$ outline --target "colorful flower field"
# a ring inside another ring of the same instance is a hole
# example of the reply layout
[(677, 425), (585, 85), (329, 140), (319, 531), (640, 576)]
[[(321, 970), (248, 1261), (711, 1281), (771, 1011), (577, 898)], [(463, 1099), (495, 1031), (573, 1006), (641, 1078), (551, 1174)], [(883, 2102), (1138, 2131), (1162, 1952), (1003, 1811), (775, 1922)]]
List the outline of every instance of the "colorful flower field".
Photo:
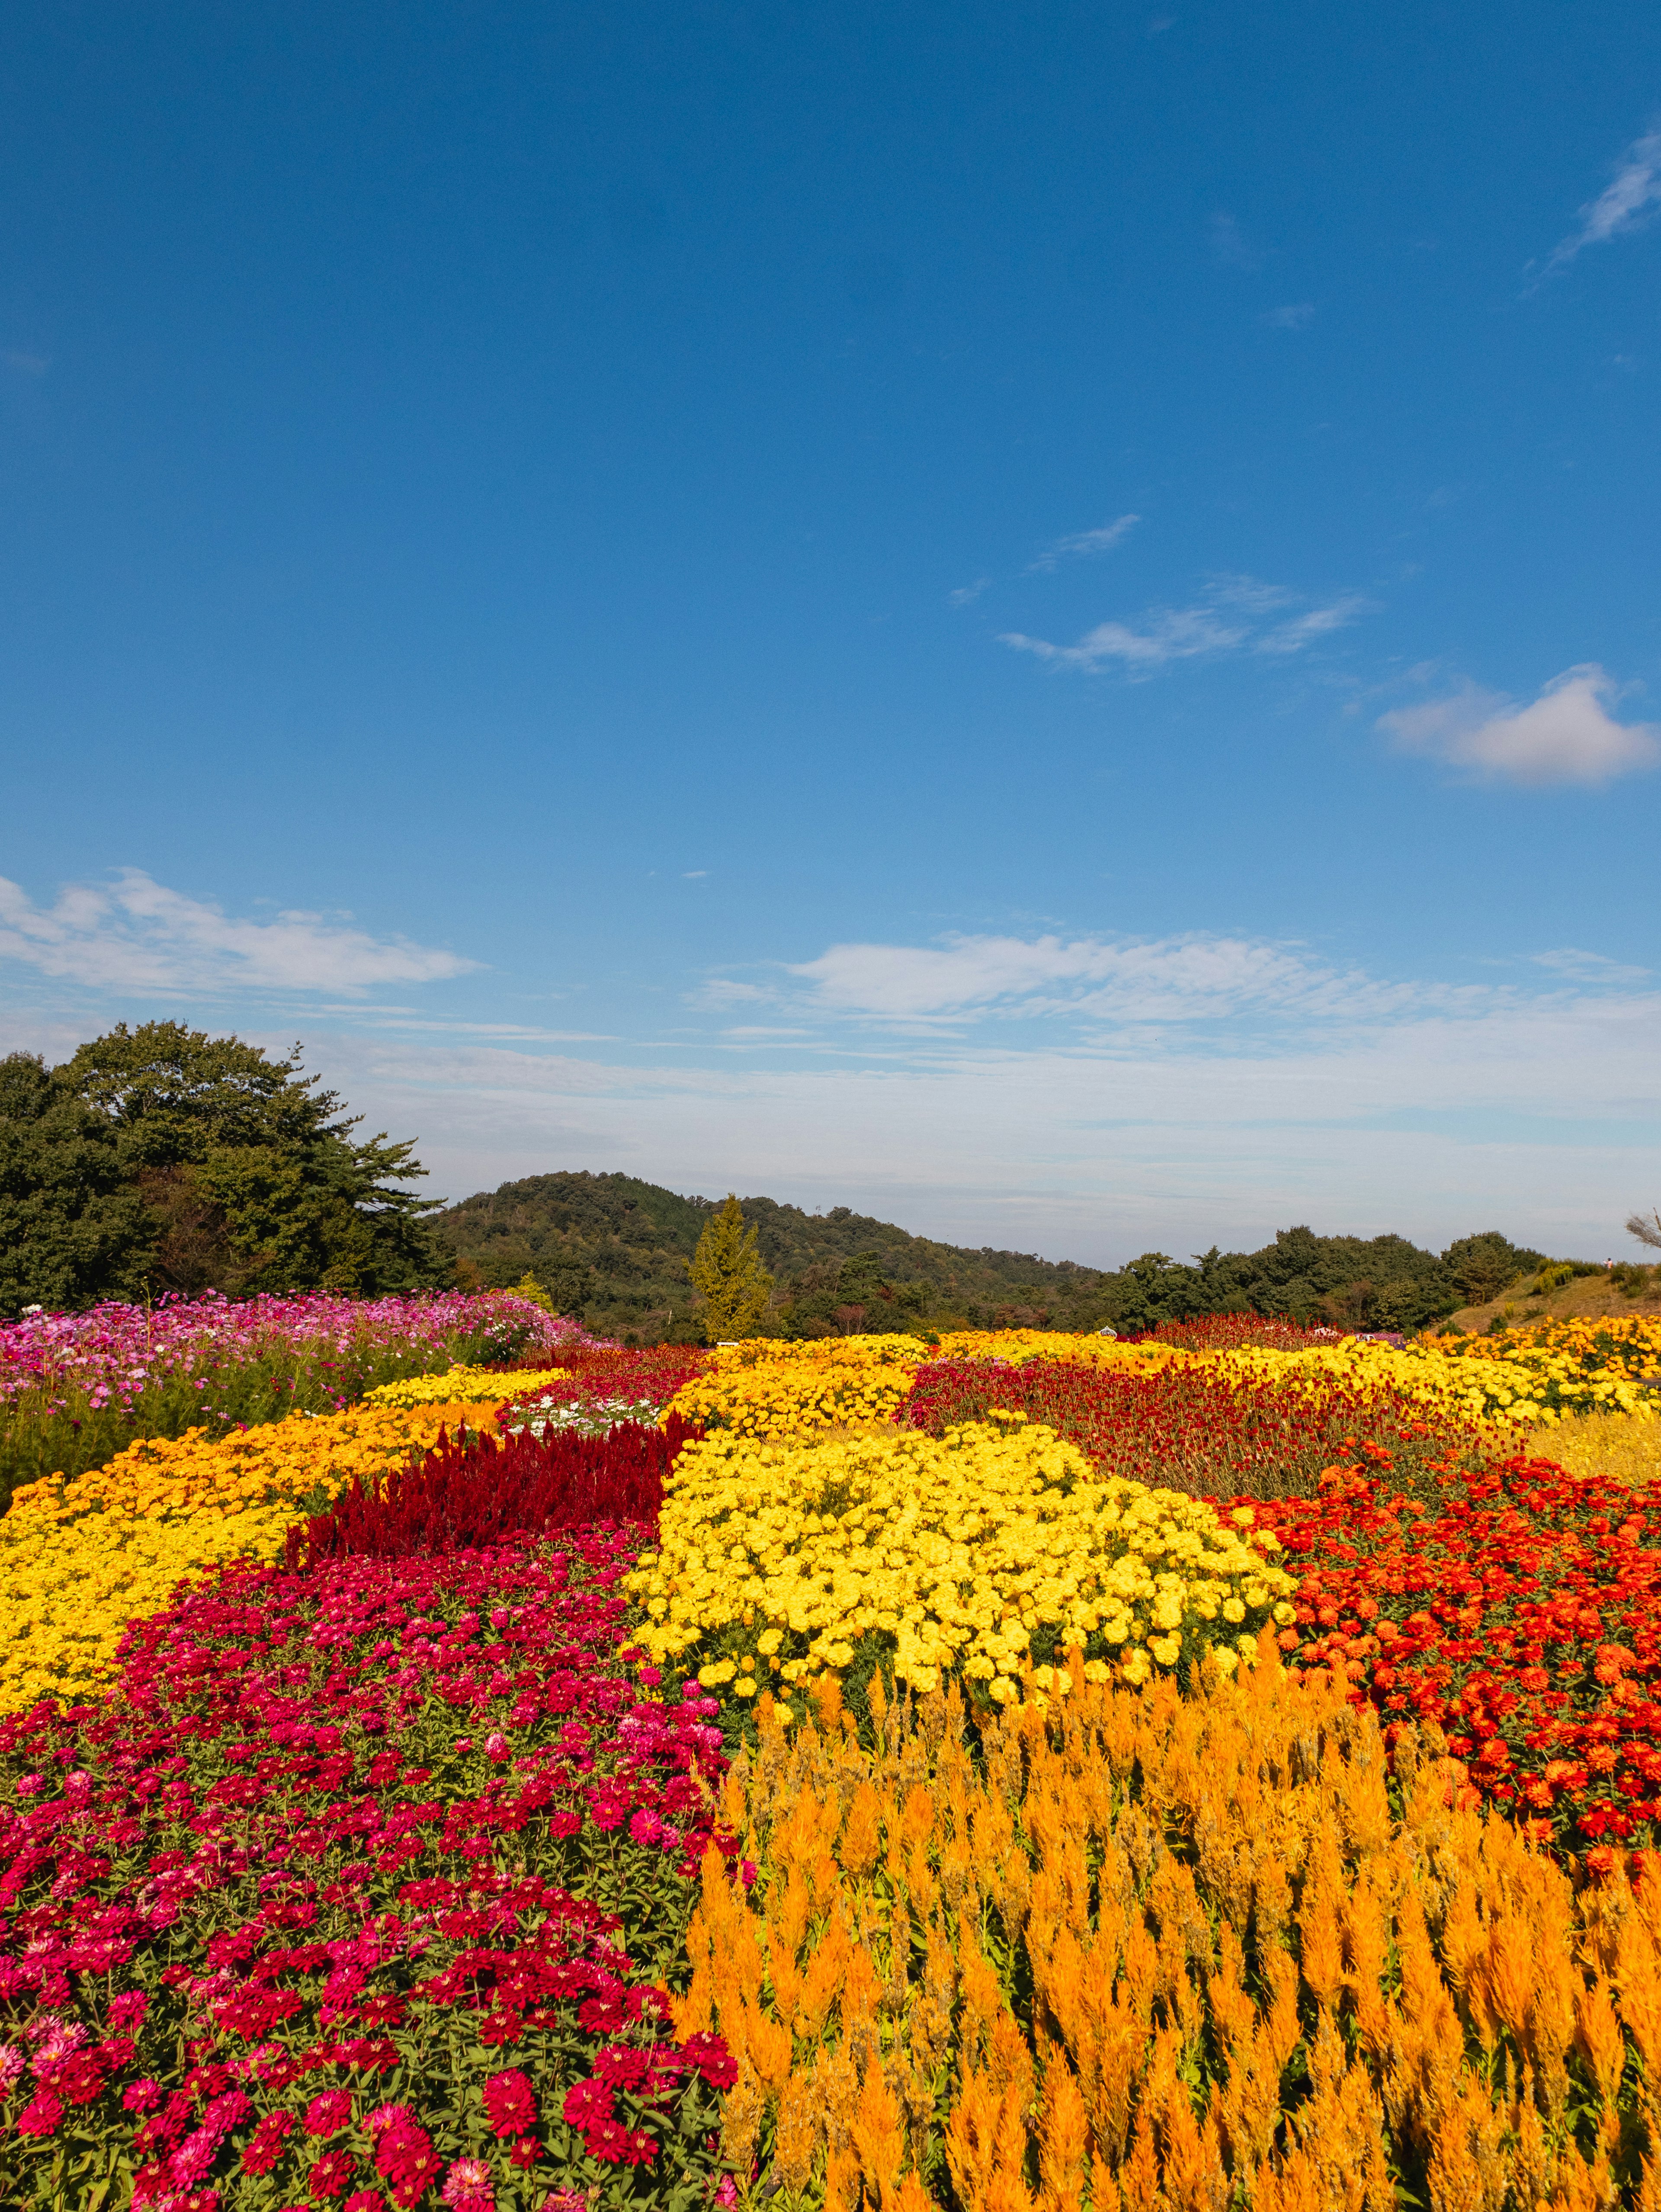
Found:
[[(1647, 1474), (1661, 1350), (1654, 1327), (1391, 1346), (1226, 1320), (1131, 1345), (1024, 1333), (628, 1351), (457, 1300), (393, 1372), (366, 1360), (336, 1403), (152, 1432), (18, 1486), (0, 1528), (0, 2204), (199, 2212), (593, 2212), (652, 2206), (805, 2212), (1145, 2212), (1661, 2204), (1661, 1491)], [(259, 1322), (224, 1314), (225, 1371)]]

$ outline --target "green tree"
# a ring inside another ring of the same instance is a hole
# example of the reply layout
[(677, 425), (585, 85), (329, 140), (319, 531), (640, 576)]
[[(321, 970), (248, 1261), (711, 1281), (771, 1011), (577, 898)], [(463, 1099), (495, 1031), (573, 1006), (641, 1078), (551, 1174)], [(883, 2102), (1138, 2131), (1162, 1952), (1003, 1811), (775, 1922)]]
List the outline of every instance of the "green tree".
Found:
[(56, 1310), (83, 1306), (102, 1297), (142, 1297), (154, 1247), (154, 1227), (143, 1199), (123, 1169), (113, 1127), (38, 1057), (19, 1053), (0, 1059), (0, 1314), (14, 1317), (26, 1306), (39, 1304)]
[(54, 1075), (110, 1131), (123, 1175), (143, 1205), (151, 1235), (150, 1277), (155, 1287), (193, 1292), (211, 1286), (237, 1294), (327, 1288), (362, 1294), (436, 1286), (453, 1279), (453, 1266), (420, 1218), (434, 1204), (399, 1186), (425, 1173), (413, 1158), (413, 1143), (352, 1136), (362, 1118), (344, 1114), (338, 1096), (300, 1073), (301, 1048), (280, 1060), (234, 1036), (215, 1038), (169, 1021), (117, 1029), (82, 1047)]
[(686, 1265), (694, 1286), (703, 1300), (703, 1322), (709, 1341), (735, 1340), (764, 1333), (773, 1282), (759, 1255), (757, 1230), (745, 1228), (743, 1213), (734, 1194), (709, 1218), (693, 1257)]
[(1470, 1304), (1479, 1304), (1494, 1297), (1524, 1274), (1542, 1264), (1544, 1256), (1530, 1248), (1518, 1247), (1498, 1231), (1472, 1234), (1454, 1242), (1442, 1253), (1442, 1261), (1462, 1297)]

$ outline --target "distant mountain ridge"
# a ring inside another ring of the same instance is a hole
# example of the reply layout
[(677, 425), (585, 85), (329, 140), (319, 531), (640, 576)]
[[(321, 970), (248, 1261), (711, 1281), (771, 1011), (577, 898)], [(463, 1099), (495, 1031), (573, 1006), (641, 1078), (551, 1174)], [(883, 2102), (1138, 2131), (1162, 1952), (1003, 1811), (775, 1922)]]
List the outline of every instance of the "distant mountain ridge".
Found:
[[(776, 1283), (774, 1324), (788, 1335), (1003, 1326), (1137, 1330), (1211, 1311), (1247, 1310), (1329, 1321), (1347, 1328), (1419, 1328), (1544, 1265), (1544, 1257), (1492, 1231), (1463, 1238), (1439, 1255), (1399, 1237), (1319, 1237), (1303, 1225), (1278, 1232), (1273, 1243), (1253, 1254), (1204, 1253), (1188, 1264), (1151, 1252), (1112, 1272), (995, 1248), (963, 1248), (926, 1238), (841, 1206), (820, 1214), (755, 1195), (739, 1200)], [(641, 1340), (697, 1340), (700, 1334), (686, 1264), (718, 1200), (682, 1194), (623, 1174), (559, 1171), (507, 1182), (430, 1217), (432, 1229), (459, 1266), (459, 1279), (499, 1287), (532, 1274), (562, 1311), (576, 1311), (598, 1332)]]

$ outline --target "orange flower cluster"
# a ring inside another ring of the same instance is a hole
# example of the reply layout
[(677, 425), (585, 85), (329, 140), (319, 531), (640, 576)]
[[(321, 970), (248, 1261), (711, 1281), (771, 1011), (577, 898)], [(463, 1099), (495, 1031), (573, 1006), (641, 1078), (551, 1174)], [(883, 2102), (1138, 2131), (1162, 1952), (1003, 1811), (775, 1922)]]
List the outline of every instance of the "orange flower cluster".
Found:
[(1397, 1744), (1394, 1785), (1375, 1717), (1348, 1706), (1339, 1685), (1293, 1689), (1271, 1660), (1233, 1681), (1132, 1692), (1076, 1683), (1066, 1700), (1021, 1705), (991, 1723), (971, 1759), (958, 1705), (937, 1694), (915, 1711), (881, 1710), (877, 1747), (863, 1749), (832, 1680), (794, 1744), (764, 1708), (758, 1751), (728, 1774), (727, 1814), (755, 1878), (746, 1892), (711, 1851), (689, 1939), (691, 1984), (675, 2009), (678, 2033), (718, 2027), (739, 2067), (724, 2105), (725, 2155), (782, 2207), (891, 2212), (1201, 2212), (1248, 2203), (1261, 2212), (1392, 2212), (1401, 2200), (1442, 2208), (1661, 2206), (1661, 1882), (1630, 1880), (1611, 1853), (1580, 1888), (1410, 1735)]

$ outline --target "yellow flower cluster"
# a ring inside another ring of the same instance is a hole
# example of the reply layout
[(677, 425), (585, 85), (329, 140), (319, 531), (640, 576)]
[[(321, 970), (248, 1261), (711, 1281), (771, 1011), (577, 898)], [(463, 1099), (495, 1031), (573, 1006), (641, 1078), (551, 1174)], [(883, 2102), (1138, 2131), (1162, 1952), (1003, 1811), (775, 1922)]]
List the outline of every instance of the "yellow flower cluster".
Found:
[(857, 1428), (886, 1421), (908, 1394), (919, 1366), (935, 1358), (1001, 1359), (1016, 1366), (1041, 1357), (1153, 1370), (1182, 1357), (1164, 1345), (1124, 1346), (1100, 1337), (1020, 1330), (952, 1332), (933, 1346), (905, 1335), (863, 1335), (805, 1340), (753, 1340), (719, 1348), (712, 1368), (678, 1391), (670, 1408), (687, 1419), (756, 1439), (784, 1441), (832, 1427)]
[(1209, 1643), (1226, 1668), (1255, 1650), (1257, 1631), (1291, 1621), (1293, 1579), (1266, 1556), (1278, 1543), (1241, 1508), (1226, 1520), (1208, 1503), (1116, 1478), (1098, 1482), (1085, 1455), (1047, 1428), (1010, 1416), (960, 1425), (935, 1438), (908, 1430), (785, 1448), (724, 1431), (682, 1450), (666, 1488), (657, 1549), (624, 1583), (648, 1618), (635, 1641), (654, 1659), (679, 1661), (703, 1653), (702, 1682), (747, 1698), (770, 1678), (790, 1686), (850, 1666), (861, 1639), (875, 1634), (900, 1680), (922, 1692), (958, 1674), (1001, 1705), (1016, 1697), (1024, 1668), (1041, 1656), (1040, 1687), (1056, 1686), (1047, 1662), (1071, 1649), (1085, 1654), (1086, 1680), (1142, 1681)]
[(1197, 1358), (1221, 1378), (1257, 1381), (1309, 1395), (1323, 1395), (1335, 1383), (1362, 1395), (1389, 1389), (1415, 1403), (1447, 1411), (1477, 1423), (1511, 1428), (1552, 1422), (1569, 1412), (1633, 1413), (1645, 1417), (1652, 1408), (1644, 1384), (1620, 1372), (1593, 1366), (1579, 1352), (1544, 1352), (1535, 1362), (1495, 1353), (1474, 1358), (1447, 1351), (1445, 1339), (1431, 1343), (1411, 1342), (1399, 1349), (1350, 1338), (1333, 1346), (1294, 1352), (1244, 1348)]
[[(1443, 1336), (1434, 1341), (1437, 1353), (1481, 1367), (1494, 1362), (1520, 1369), (1532, 1376), (1536, 1393), (1550, 1405), (1567, 1410), (1628, 1410), (1627, 1399), (1646, 1407), (1661, 1382), (1661, 1321), (1634, 1316), (1548, 1320), (1492, 1335)], [(1582, 1403), (1587, 1388), (1598, 1394), (1596, 1405)]]
[(401, 1377), (368, 1390), (359, 1402), (366, 1406), (403, 1408), (440, 1403), (493, 1406), (568, 1378), (569, 1370), (562, 1368), (507, 1374), (487, 1369), (456, 1365), (442, 1373)]
[(1618, 1415), (1571, 1413), (1552, 1427), (1549, 1441), (1541, 1440), (1539, 1453), (1572, 1474), (1640, 1486), (1648, 1484), (1661, 1485), (1661, 1419)]
[(440, 1428), (487, 1430), (493, 1419), (473, 1405), (448, 1401), (416, 1409), (361, 1408), (321, 1418), (299, 1413), (214, 1440), (198, 1429), (177, 1439), (142, 1439), (103, 1468), (71, 1480), (55, 1475), (17, 1490), (0, 1524), (0, 1711), (17, 1710), (50, 1694), (72, 1699), (93, 1692), (111, 1670), (121, 1636), (130, 1621), (162, 1608), (178, 1583), (238, 1556), (275, 1559), (288, 1528), (305, 1511), (316, 1510), (356, 1475), (378, 1477), (435, 1439)]

